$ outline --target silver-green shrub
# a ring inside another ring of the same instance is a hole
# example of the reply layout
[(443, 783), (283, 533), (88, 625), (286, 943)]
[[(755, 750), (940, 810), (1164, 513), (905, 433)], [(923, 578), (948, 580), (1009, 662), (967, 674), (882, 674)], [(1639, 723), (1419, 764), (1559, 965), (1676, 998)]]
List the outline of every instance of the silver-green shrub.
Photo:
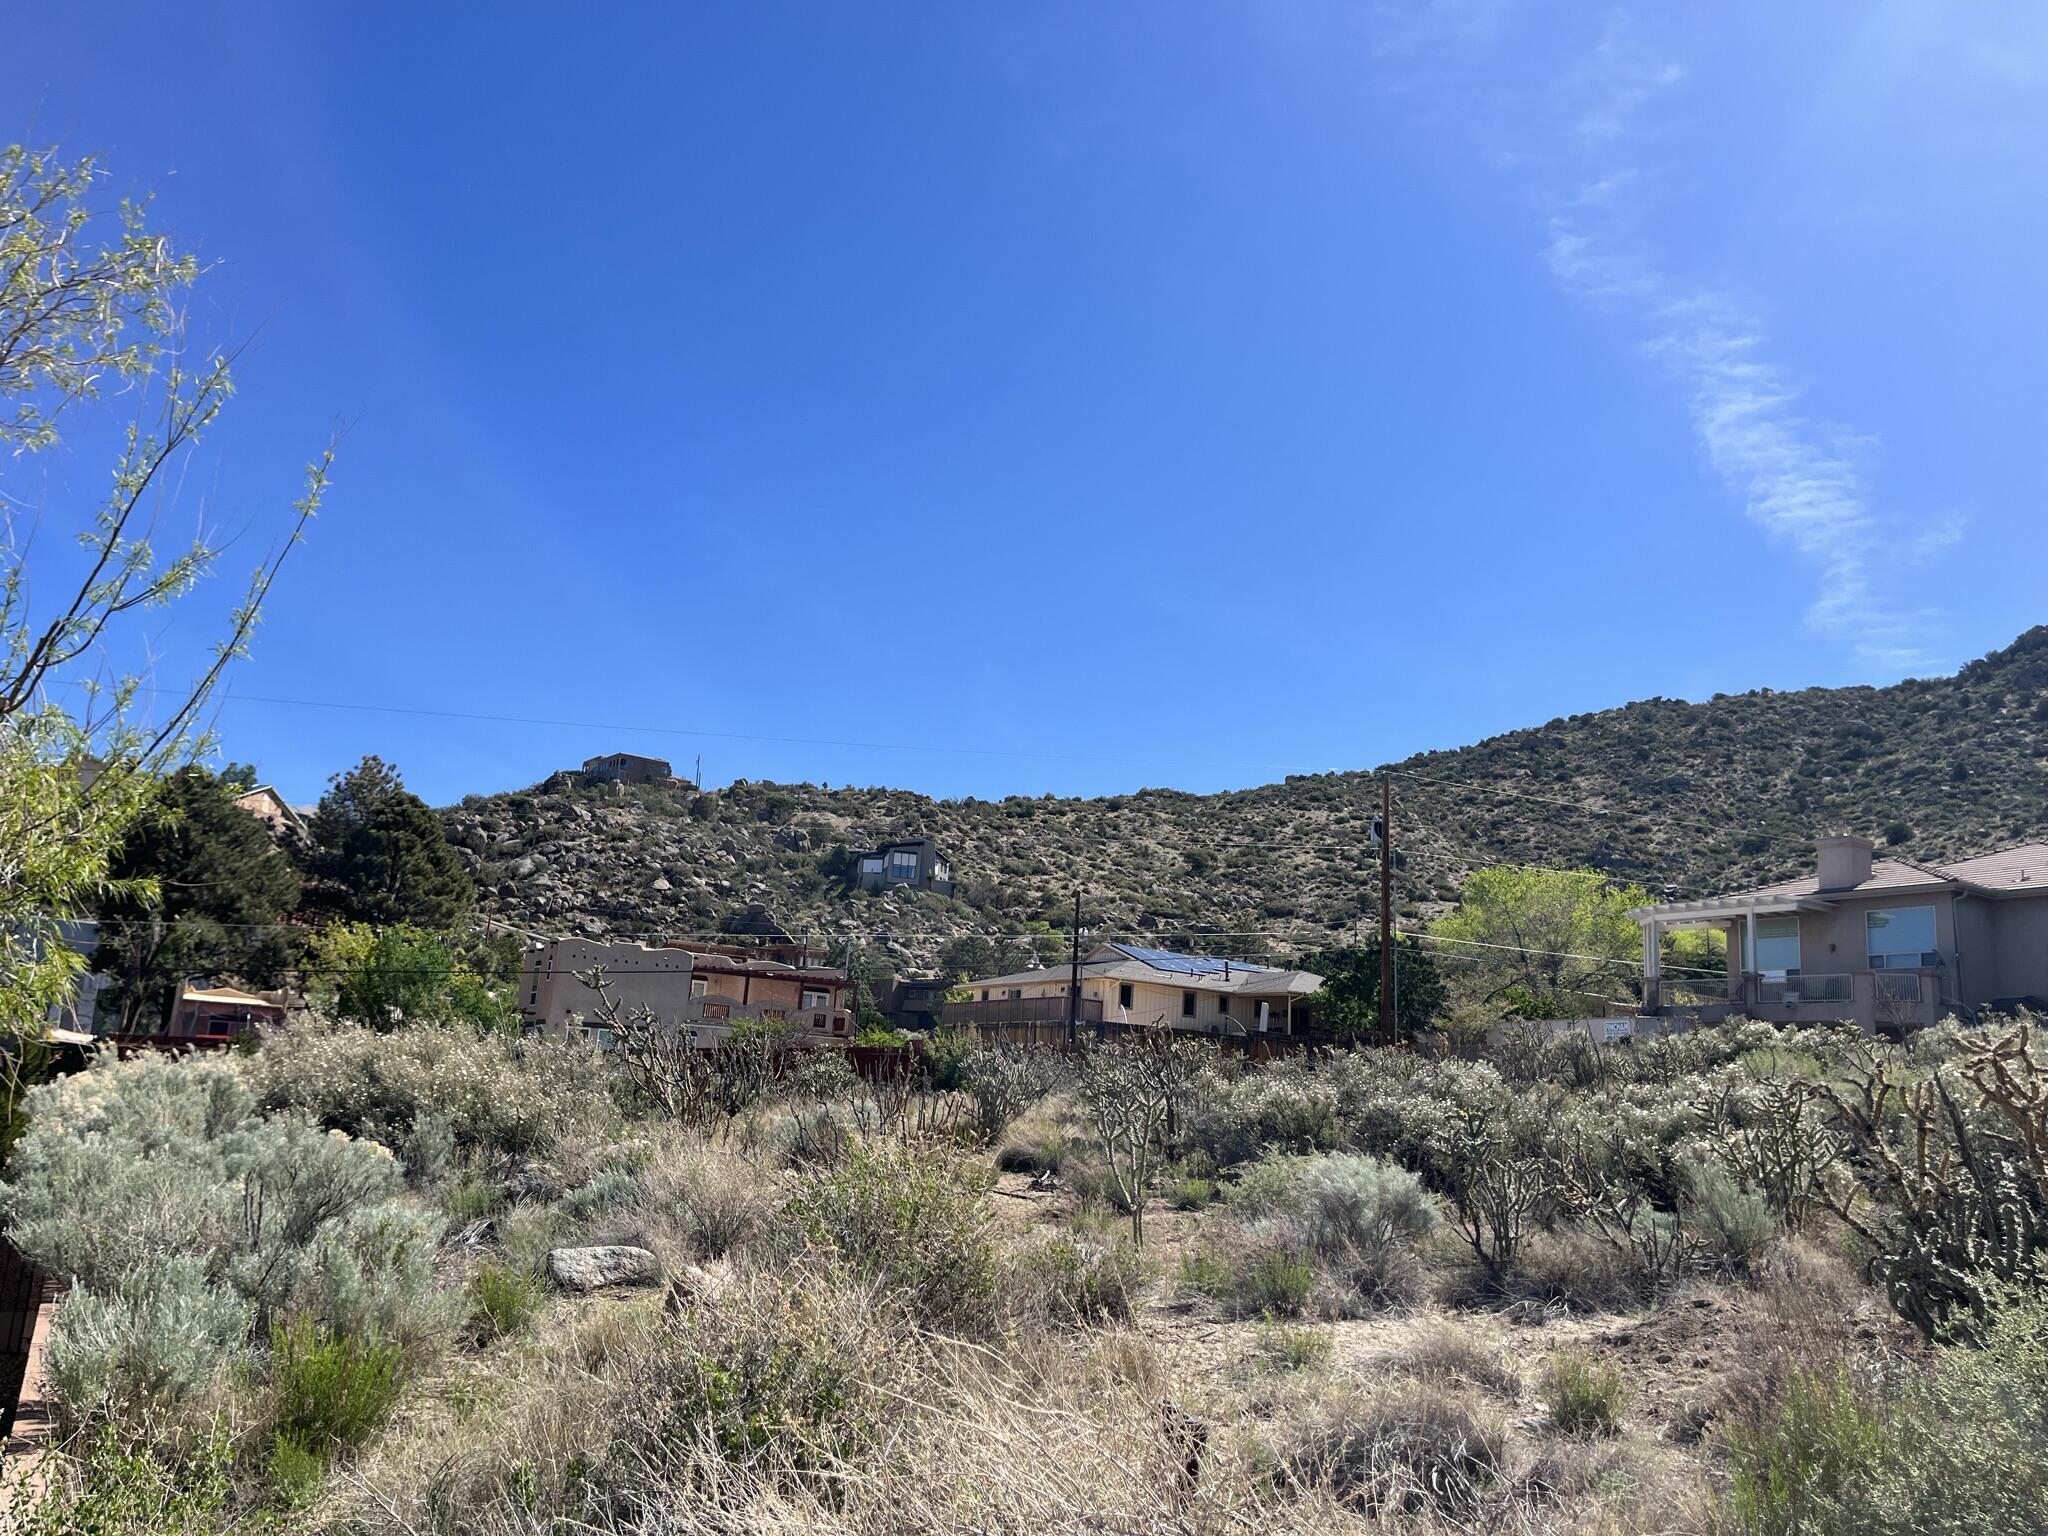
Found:
[(530, 1156), (546, 1150), (558, 1136), (616, 1123), (620, 1116), (608, 1090), (605, 1063), (580, 1044), (479, 1035), (466, 1027), (418, 1027), (383, 1034), (363, 1027), (313, 1019), (270, 1034), (249, 1069), (260, 1106), (268, 1110), (299, 1109), (324, 1126), (410, 1150), (422, 1134), (438, 1142), (440, 1128), (418, 1129), (423, 1118), (444, 1119), (455, 1148)]
[(237, 1062), (147, 1056), (123, 1063), (105, 1056), (87, 1072), (40, 1087), (28, 1097), (29, 1123), (0, 1196), (18, 1246), (39, 1268), (74, 1282), (50, 1345), (61, 1398), (74, 1416), (115, 1411), (132, 1400), (167, 1405), (197, 1390), (258, 1331), (286, 1314), (301, 1314), (338, 1331), (412, 1341), (439, 1327), (447, 1310), (434, 1301), (433, 1257), (443, 1228), (440, 1217), (399, 1201), (404, 1174), (385, 1147), (321, 1129), (300, 1116), (264, 1117), (242, 1082)]
[(210, 1281), (197, 1258), (160, 1255), (126, 1274), (106, 1293), (75, 1286), (61, 1305), (46, 1350), (45, 1365), (52, 1388), (73, 1416), (103, 1418), (140, 1426), (204, 1388), (222, 1366), (244, 1348), (250, 1324), (250, 1307), (235, 1291)]

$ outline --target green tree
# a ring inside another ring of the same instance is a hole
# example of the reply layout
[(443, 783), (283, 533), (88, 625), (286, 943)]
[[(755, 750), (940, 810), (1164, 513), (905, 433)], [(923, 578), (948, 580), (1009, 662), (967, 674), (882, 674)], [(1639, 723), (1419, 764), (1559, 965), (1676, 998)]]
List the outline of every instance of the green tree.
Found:
[(335, 776), (310, 821), (310, 905), (317, 911), (348, 921), (380, 926), (404, 924), (435, 930), (451, 928), (472, 908), (475, 885), (432, 809), (405, 788), (396, 770), (375, 756), (367, 756), (351, 771)]
[[(1380, 947), (1376, 939), (1367, 945), (1334, 948), (1313, 952), (1297, 962), (1299, 968), (1325, 977), (1323, 988), (1309, 1000), (1317, 1028), (1353, 1038), (1373, 1036), (1380, 1024)], [(1396, 1034), (1404, 1040), (1431, 1026), (1448, 1007), (1449, 994), (1436, 961), (1422, 942), (1413, 937), (1400, 937), (1395, 944), (1396, 988)]]
[[(94, 199), (98, 164), (14, 145), (0, 150), (0, 467), (0, 502), (37, 515), (0, 524), (0, 1003), (0, 1032), (37, 1029), (48, 1008), (69, 996), (85, 959), (62, 942), (62, 924), (116, 891), (109, 861), (153, 796), (158, 777), (194, 753), (202, 707), (227, 665), (244, 650), (278, 570), (324, 494), (331, 453), (312, 466), (288, 536), (258, 568), (217, 645), (184, 688), (153, 688), (147, 721), (134, 707), (143, 683), (120, 667), (142, 613), (183, 597), (214, 565), (217, 551), (201, 539), (161, 554), (150, 536), (167, 524), (164, 496), (183, 457), (224, 406), (232, 389), (231, 353), (207, 350), (184, 334), (185, 298), (202, 269), (149, 223), (146, 201), (106, 207)], [(108, 492), (92, 506), (50, 505), (49, 478), (36, 473), (34, 458), (72, 439), (117, 442)]]
[(1499, 866), (1476, 871), (1466, 879), (1457, 910), (1431, 926), (1441, 941), (1453, 988), (1460, 999), (1536, 1017), (1567, 1017), (1605, 1007), (1637, 990), (1640, 980), (1641, 933), (1627, 910), (1652, 903), (1642, 886), (1615, 884), (1598, 871)]
[[(140, 1029), (149, 1014), (167, 1020), (181, 981), (191, 975), (225, 973), (256, 985), (274, 985), (295, 953), (297, 933), (282, 922), (297, 906), (301, 885), (298, 869), (276, 843), (265, 823), (234, 803), (235, 785), (193, 765), (172, 773), (146, 815), (132, 829), (110, 862), (117, 889), (100, 907), (100, 943), (94, 966), (115, 979), (100, 1007), (116, 1007), (123, 1031)], [(131, 894), (145, 880), (155, 885), (153, 900)]]
[(990, 936), (967, 934), (949, 941), (939, 951), (939, 971), (945, 978), (959, 980), (1011, 974), (1065, 961), (1069, 951), (1067, 937), (1041, 923), (1031, 932)]
[(384, 1032), (401, 1026), (465, 1023), (481, 1030), (516, 1027), (516, 1014), (507, 989), (493, 985), (460, 959), (454, 947), (443, 936), (404, 923), (380, 929), (357, 923), (341, 923), (321, 931), (306, 969), (310, 994), (340, 1018)]

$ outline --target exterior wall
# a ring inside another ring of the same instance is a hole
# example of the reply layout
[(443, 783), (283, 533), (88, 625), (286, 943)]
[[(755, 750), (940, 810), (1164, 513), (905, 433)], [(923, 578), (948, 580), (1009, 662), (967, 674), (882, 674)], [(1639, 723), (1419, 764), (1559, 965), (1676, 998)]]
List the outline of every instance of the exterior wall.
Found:
[(705, 996), (759, 1008), (796, 1010), (802, 1006), (802, 993), (807, 990), (827, 992), (830, 1007), (840, 1007), (841, 995), (851, 984), (841, 979), (807, 978), (797, 974), (780, 975), (738, 974), (708, 969), (694, 972), (695, 978), (705, 983)]
[[(1166, 1026), (1203, 1032), (1256, 1030), (1259, 999), (1241, 994), (1224, 994), (1192, 986), (1185, 988), (1147, 981), (1122, 982), (1114, 977), (1083, 975), (1081, 997), (1099, 1002), (1105, 1022), (1124, 1022), (1143, 1027)], [(1025, 998), (1065, 998), (1068, 983), (1063, 980), (1014, 987), (974, 988), (974, 998), (998, 1001), (1007, 998), (1013, 990)], [(1269, 1032), (1284, 1033), (1288, 1027), (1288, 1005), (1284, 997), (1269, 998)], [(1193, 992), (1196, 1011), (1192, 1017), (1183, 1014), (1183, 992)], [(1120, 1002), (1122, 986), (1129, 985), (1133, 997), (1127, 1009)]]
[(1854, 974), (1870, 972), (1867, 942), (1867, 915), (1873, 911), (1919, 906), (1934, 907), (1936, 951), (1942, 956), (1940, 995), (1945, 1002), (1967, 1001), (1956, 996), (1956, 966), (1957, 945), (1953, 894), (1945, 891), (1921, 893), (1897, 892), (1865, 897), (1844, 897), (1829, 911), (1799, 913), (1801, 972), (1808, 975)]
[(1989, 913), (1996, 964), (1992, 969), (1994, 980), (1987, 988), (1973, 979), (1970, 985), (1983, 993), (1980, 1002), (2002, 997), (2033, 996), (2048, 997), (2048, 890), (2039, 896), (2025, 896), (1981, 903)]
[(609, 943), (584, 939), (565, 939), (523, 955), (517, 1003), (523, 1018), (555, 1035), (565, 1032), (572, 1014), (594, 1018), (600, 998), (575, 975), (603, 965), (613, 999), (622, 1010), (636, 1005), (651, 1009), (663, 1022), (677, 1022), (690, 999), (691, 955), (679, 949), (651, 949), (633, 942)]

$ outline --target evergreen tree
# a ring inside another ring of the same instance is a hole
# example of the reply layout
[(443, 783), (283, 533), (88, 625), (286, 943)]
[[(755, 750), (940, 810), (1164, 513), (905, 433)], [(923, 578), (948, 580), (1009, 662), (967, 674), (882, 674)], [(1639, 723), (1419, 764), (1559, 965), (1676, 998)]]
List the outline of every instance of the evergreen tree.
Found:
[[(1311, 953), (1298, 962), (1299, 968), (1324, 977), (1324, 986), (1311, 1000), (1316, 1028), (1355, 1038), (1369, 1036), (1377, 1030), (1380, 1018), (1380, 947), (1376, 939), (1367, 945), (1335, 948)], [(1429, 1027), (1447, 1008), (1448, 994), (1436, 961), (1418, 940), (1402, 936), (1395, 944), (1396, 1036), (1405, 1039)]]
[[(274, 985), (294, 958), (297, 934), (283, 922), (297, 904), (301, 889), (300, 873), (262, 820), (233, 803), (237, 785), (193, 765), (169, 776), (149, 810), (116, 851), (109, 868), (117, 884), (98, 912), (102, 932), (94, 967), (114, 978), (102, 1007), (117, 1007), (121, 1030), (136, 1031), (150, 1019), (168, 1019), (181, 982), (192, 976), (228, 975), (251, 985)], [(154, 898), (135, 893), (154, 886)]]
[(475, 897), (474, 883), (444, 833), (439, 817), (420, 799), (406, 790), (397, 772), (373, 754), (345, 774), (334, 776), (310, 823), (311, 906), (326, 915), (377, 926), (408, 924), (427, 929), (449, 929), (470, 909)]

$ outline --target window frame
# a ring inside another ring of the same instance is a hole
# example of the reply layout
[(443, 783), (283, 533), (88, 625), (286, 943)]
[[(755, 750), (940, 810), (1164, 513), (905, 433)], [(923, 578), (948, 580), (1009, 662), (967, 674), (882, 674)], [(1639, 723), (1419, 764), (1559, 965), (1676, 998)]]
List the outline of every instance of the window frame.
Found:
[[(1929, 956), (1938, 964), (1939, 950), (1939, 924), (1937, 907), (1932, 903), (1915, 903), (1896, 907), (1866, 909), (1865, 914), (1865, 956), (1870, 969), (1890, 971), (1924, 969), (1930, 964)], [(1872, 948), (1874, 930), (1871, 921), (1879, 917), (1890, 918), (1925, 912), (1926, 916), (1928, 944), (1924, 949), (1888, 949), (1880, 953)]]
[[(1753, 958), (1756, 974), (1764, 976), (1787, 976), (1799, 974), (1803, 968), (1803, 939), (1798, 914), (1758, 914), (1751, 917), (1755, 927), (1752, 937)], [(1792, 962), (1789, 966), (1766, 964), (1765, 943), (1782, 944), (1790, 937)], [(1766, 924), (1789, 925), (1790, 934), (1779, 933), (1767, 936), (1763, 931)]]

